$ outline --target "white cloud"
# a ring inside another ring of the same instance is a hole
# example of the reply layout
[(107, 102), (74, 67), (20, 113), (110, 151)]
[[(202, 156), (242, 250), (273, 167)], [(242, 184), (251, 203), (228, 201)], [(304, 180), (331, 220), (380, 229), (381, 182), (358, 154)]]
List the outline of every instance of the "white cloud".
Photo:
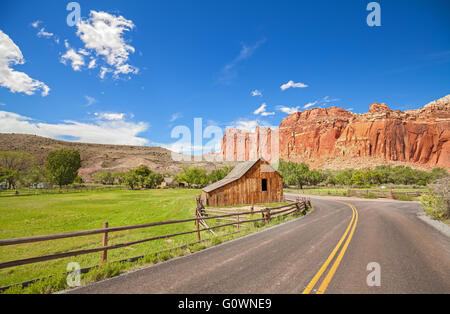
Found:
[(91, 59), (89, 63), (88, 68), (91, 69), (96, 67), (96, 59)]
[(137, 136), (148, 129), (148, 124), (143, 122), (136, 123), (123, 120), (106, 120), (98, 119), (92, 123), (83, 123), (70, 120), (54, 124), (37, 122), (30, 118), (12, 112), (0, 111), (0, 133), (11, 133), (30, 134), (59, 139), (57, 138), (69, 137), (74, 139), (79, 142), (106, 144), (129, 145), (143, 145), (148, 144), (148, 140)]
[(102, 56), (109, 67), (101, 67), (100, 77), (104, 78), (106, 73), (113, 72), (115, 78), (122, 74), (135, 74), (139, 72), (137, 68), (128, 64), (129, 54), (136, 52), (133, 46), (126, 44), (123, 36), (124, 32), (132, 30), (135, 26), (131, 20), (128, 20), (121, 16), (115, 16), (105, 12), (91, 11), (89, 19), (81, 21), (77, 26), (77, 34), (85, 45), (85, 50), (93, 50), (97, 56)]
[(224, 82), (228, 82), (232, 79), (237, 75), (237, 72), (235, 71), (235, 67), (241, 62), (246, 59), (247, 59), (252, 56), (255, 51), (267, 40), (263, 39), (250, 46), (244, 43), (241, 43), (242, 47), (238, 56), (229, 63), (225, 65), (223, 69), (222, 70), (221, 76), (219, 79)]
[(32, 21), (31, 26), (34, 28), (38, 28), (38, 27), (42, 22), (43, 21), (37, 20), (33, 22)]
[(283, 91), (290, 88), (305, 88), (309, 86), (303, 83), (294, 83), (294, 81), (290, 80), (288, 83), (284, 84), (280, 87)]
[(38, 37), (43, 37), (50, 38), (54, 36), (54, 33), (47, 32), (46, 33), (45, 28), (41, 28), (37, 34)]
[(4, 103), (0, 103), (0, 106), (6, 106), (6, 104)]
[(273, 129), (277, 129), (277, 126), (274, 126), (267, 122), (263, 120), (255, 119), (257, 120), (239, 119), (237, 120), (232, 122), (228, 124), (226, 128), (234, 128), (253, 132), (257, 126), (262, 127), (269, 127)]
[(98, 101), (95, 98), (90, 96), (86, 95), (85, 98), (87, 102), (85, 105), (87, 107), (88, 107), (96, 103)]
[(172, 122), (173, 122), (182, 117), (182, 114), (178, 112), (173, 114), (172, 115), (169, 121)]
[(97, 112), (93, 114), (98, 118), (103, 120), (114, 121), (121, 121), (125, 119), (125, 113), (97, 113)]
[[(314, 106), (323, 106), (329, 103), (334, 102), (340, 100), (338, 99), (333, 99), (328, 96), (326, 96), (318, 100), (311, 102), (308, 103), (303, 106), (303, 109), (307, 109)], [(289, 115), (299, 111), (300, 106), (292, 107), (282, 106), (278, 106), (277, 109)]]
[(76, 52), (74, 49), (69, 49), (61, 58), (61, 62), (66, 65), (69, 60), (74, 71), (81, 71), (81, 67), (85, 65), (84, 57)]
[(289, 115), (299, 111), (300, 106), (295, 107), (279, 106), (278, 105), (278, 110), (279, 110), (287, 114), (289, 114)]
[(42, 90), (41, 95), (46, 97), (51, 89), (44, 83), (34, 79), (30, 78), (27, 74), (13, 70), (10, 66), (25, 63), (22, 53), (18, 46), (10, 39), (10, 37), (0, 30), (0, 86), (8, 88), (11, 92), (16, 93), (14, 92), (24, 93), (28, 95), (33, 95), (36, 90)]
[(302, 107), (305, 109), (306, 109), (316, 105), (318, 102), (319, 101), (315, 101), (313, 102), (308, 103)]
[(89, 54), (89, 52), (82, 48), (80, 49), (78, 49), (78, 53), (84, 55), (84, 56), (88, 56)]
[(102, 66), (101, 69), (100, 74), (99, 72), (99, 77), (102, 79), (104, 79), (105, 75), (107, 74), (105, 73), (111, 72), (111, 70), (107, 68)]
[(319, 102), (323, 102), (325, 104), (338, 101), (340, 100), (336, 98), (333, 99), (328, 96), (325, 96), (325, 97), (318, 101)]
[(252, 96), (258, 96), (262, 97), (262, 92), (258, 90), (253, 90), (251, 93)]
[(276, 113), (274, 112), (267, 112), (266, 109), (266, 103), (263, 103), (260, 107), (253, 112), (254, 115), (269, 116), (273, 115)]
[(253, 112), (256, 116), (257, 115), (265, 111), (266, 105), (266, 103), (263, 103), (260, 107)]
[(344, 110), (350, 111), (353, 111), (355, 109), (353, 108), (348, 108)]

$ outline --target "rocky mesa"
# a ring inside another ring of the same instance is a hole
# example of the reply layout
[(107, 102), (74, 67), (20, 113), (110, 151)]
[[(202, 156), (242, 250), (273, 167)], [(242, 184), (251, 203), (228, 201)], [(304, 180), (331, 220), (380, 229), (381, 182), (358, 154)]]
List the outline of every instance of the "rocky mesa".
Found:
[[(450, 95), (432, 102), (419, 109), (405, 111), (391, 110), (386, 104), (378, 103), (372, 104), (368, 112), (363, 114), (356, 114), (337, 107), (325, 108), (316, 108), (292, 114), (285, 118), (280, 125), (278, 130), (272, 130), (272, 134), (278, 132), (279, 158), (286, 160), (298, 162), (304, 162), (315, 168), (337, 169), (348, 168), (361, 168), (383, 164), (406, 164), (421, 168), (443, 167), (450, 170)], [(270, 137), (252, 134), (244, 135), (244, 138), (258, 137), (257, 148), (245, 148), (244, 152), (255, 150), (259, 152), (259, 147), (273, 147), (273, 143), (263, 142)], [(229, 153), (230, 149), (239, 149), (239, 145), (233, 145), (233, 140), (231, 146), (221, 148), (223, 156), (241, 156), (237, 153)], [(226, 135), (238, 134), (230, 130)], [(244, 153), (245, 160), (249, 154)], [(260, 134), (259, 128), (256, 133)], [(269, 140), (274, 141), (273, 137)]]

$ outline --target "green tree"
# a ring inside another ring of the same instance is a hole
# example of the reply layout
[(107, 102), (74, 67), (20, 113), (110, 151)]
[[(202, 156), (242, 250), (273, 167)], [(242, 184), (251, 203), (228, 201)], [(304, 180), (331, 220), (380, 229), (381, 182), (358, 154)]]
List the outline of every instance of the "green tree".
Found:
[(33, 167), (32, 167), (22, 175), (21, 174), (20, 181), (21, 185), (25, 186), (29, 186), (32, 184), (37, 184), (39, 183), (46, 182), (46, 174), (44, 170), (39, 167), (35, 166)]
[(64, 149), (60, 149), (49, 153), (46, 161), (46, 168), (48, 172), (50, 181), (60, 187), (73, 183), (78, 174), (78, 171), (81, 166), (81, 159), (80, 154), (77, 150)]
[(304, 185), (308, 184), (308, 179), (309, 167), (307, 164), (303, 163), (298, 164), (293, 162), (287, 162), (280, 160), (278, 171), (283, 178), (283, 182), (285, 186), (293, 185), (297, 185), (302, 189)]
[(351, 184), (355, 186), (363, 186), (365, 185), (365, 181), (363, 173), (359, 170), (355, 170), (352, 175), (351, 180)]
[(108, 171), (101, 171), (103, 172), (98, 172), (92, 175), (96, 183), (100, 183), (104, 185), (114, 185), (115, 179), (115, 175), (112, 173)]
[(128, 186), (133, 190), (138, 187), (139, 182), (139, 178), (135, 171), (133, 170), (131, 170), (123, 174), (123, 183)]
[(21, 176), (25, 174), (32, 166), (34, 162), (34, 158), (30, 154), (21, 152), (8, 151), (0, 152), (0, 168), (2, 168), (3, 176), (3, 180), (7, 182), (8, 188), (15, 189), (17, 183)]
[(340, 170), (336, 173), (335, 180), (336, 184), (340, 185), (344, 185), (349, 186), (352, 184), (352, 180), (353, 174), (355, 171), (354, 169), (346, 169), (344, 170)]
[(211, 172), (208, 176), (208, 183), (213, 183), (221, 180), (227, 176), (231, 171), (233, 167), (225, 166), (221, 167), (223, 168), (216, 169), (212, 171)]
[(178, 174), (174, 176), (177, 182), (184, 183), (186, 183), (190, 188), (194, 185), (200, 186), (204, 186), (208, 184), (208, 177), (207, 172), (205, 169), (201, 169), (196, 167), (186, 168), (188, 167), (183, 167), (181, 172)]
[(310, 170), (307, 175), (307, 181), (309, 185), (317, 185), (325, 180), (325, 176), (322, 171), (318, 170)]
[(447, 170), (443, 168), (434, 168), (431, 173), (431, 181), (433, 181), (444, 178), (449, 176), (449, 174)]

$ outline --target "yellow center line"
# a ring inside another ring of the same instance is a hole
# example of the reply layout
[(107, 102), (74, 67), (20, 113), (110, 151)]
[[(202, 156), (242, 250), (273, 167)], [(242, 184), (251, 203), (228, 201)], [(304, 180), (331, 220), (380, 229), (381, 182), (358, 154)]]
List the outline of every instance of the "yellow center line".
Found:
[[(330, 263), (333, 259), (342, 244), (348, 233), (355, 219), (356, 216), (357, 219), (357, 212), (355, 208), (351, 205), (346, 203), (343, 203), (346, 205), (351, 207), (353, 213), (352, 218), (345, 232), (338, 243), (322, 266), (303, 291), (302, 294), (309, 294), (327, 268)], [(331, 280), (332, 276), (333, 275), (328, 279)], [(329, 274), (330, 276), (330, 273), (328, 273), (327, 278)], [(356, 222), (355, 225), (356, 227)]]
[(336, 271), (347, 249), (355, 231), (358, 220), (358, 213), (356, 209), (353, 205), (350, 205), (354, 210), (356, 213), (356, 218), (352, 228), (352, 230), (350, 234), (340, 252), (337, 258), (328, 273), (318, 289), (317, 294), (321, 294), (325, 293), (326, 290)]

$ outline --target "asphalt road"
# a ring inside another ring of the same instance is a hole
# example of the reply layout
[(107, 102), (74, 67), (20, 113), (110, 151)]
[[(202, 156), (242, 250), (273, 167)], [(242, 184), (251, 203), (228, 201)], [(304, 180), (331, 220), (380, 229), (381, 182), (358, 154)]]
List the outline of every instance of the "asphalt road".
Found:
[[(409, 202), (346, 199), (338, 200), (311, 198), (316, 210), (306, 216), (255, 234), (250, 235), (188, 256), (172, 260), (114, 278), (72, 290), (67, 293), (251, 293), (392, 293), (450, 293), (450, 239), (416, 217), (421, 208), (417, 203)], [(367, 265), (372, 262), (379, 263), (380, 286), (368, 286), (367, 278), (375, 269), (367, 270)]]

